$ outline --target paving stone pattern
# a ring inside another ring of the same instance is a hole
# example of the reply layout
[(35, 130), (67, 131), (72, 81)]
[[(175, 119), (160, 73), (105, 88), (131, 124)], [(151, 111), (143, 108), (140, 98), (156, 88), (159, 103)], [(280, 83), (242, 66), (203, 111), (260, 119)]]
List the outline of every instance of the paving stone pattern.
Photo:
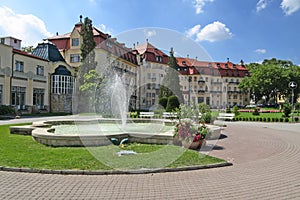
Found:
[(0, 172), (0, 199), (83, 199), (204, 199), (300, 199), (300, 126), (291, 124), (272, 125), (268, 124), (242, 123), (228, 123), (228, 127), (223, 130), (224, 137), (218, 141), (215, 149), (208, 154), (233, 161), (233, 166), (228, 167), (190, 171), (146, 174), (120, 175), (92, 175), (88, 176), (80, 175), (62, 175), (38, 174), (11, 172)]

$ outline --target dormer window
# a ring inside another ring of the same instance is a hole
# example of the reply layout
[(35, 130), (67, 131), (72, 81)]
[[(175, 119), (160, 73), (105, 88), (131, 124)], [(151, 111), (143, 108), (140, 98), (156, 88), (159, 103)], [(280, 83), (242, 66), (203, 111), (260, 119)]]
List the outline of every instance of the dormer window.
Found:
[(226, 62), (225, 67), (226, 68), (228, 68), (228, 64)]
[(156, 61), (158, 62), (162, 62), (162, 57), (160, 56), (156, 56)]
[(208, 63), (208, 67), (211, 68), (212, 66), (212, 64), (210, 63)]
[(182, 61), (182, 65), (186, 66), (186, 62), (184, 61)]
[(220, 63), (217, 63), (217, 67), (220, 68)]
[(79, 38), (72, 38), (72, 44), (70, 45), (75, 46), (79, 46)]

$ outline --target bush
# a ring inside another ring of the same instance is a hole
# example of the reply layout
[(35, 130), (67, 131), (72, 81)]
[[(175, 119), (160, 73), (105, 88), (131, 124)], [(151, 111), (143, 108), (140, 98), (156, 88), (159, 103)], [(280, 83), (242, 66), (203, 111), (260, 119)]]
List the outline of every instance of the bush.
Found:
[(267, 119), (267, 122), (270, 122), (271, 120), (271, 118), (269, 116)]
[(229, 108), (227, 108), (226, 111), (226, 113), (231, 113), (231, 109)]
[(0, 115), (15, 115), (16, 114), (15, 109), (9, 106), (1, 105), (0, 108)]
[(264, 122), (266, 122), (266, 118), (264, 116), (263, 121)]
[(292, 107), (291, 104), (287, 103), (283, 105), (283, 109), (284, 117), (288, 118), (292, 111)]
[(240, 114), (238, 106), (234, 106), (233, 109), (233, 113), (236, 115), (234, 116), (238, 116)]
[(284, 120), (284, 118), (280, 118), (280, 120), (278, 121), (283, 122)]
[(178, 109), (180, 104), (178, 99), (177, 96), (173, 95), (174, 96), (170, 96), (168, 99), (166, 110), (166, 112), (171, 112), (175, 110), (177, 107)]
[(167, 107), (168, 99), (167, 97), (163, 97), (159, 99), (159, 105), (160, 105), (165, 109)]
[(259, 116), (260, 115), (259, 110), (258, 108), (255, 108), (253, 113), (251, 113), (255, 116)]
[(289, 118), (285, 118), (285, 122), (289, 122)]
[(295, 118), (295, 122), (299, 122), (299, 117), (295, 117), (294, 120)]
[(279, 122), (279, 119), (277, 118), (275, 118), (275, 122)]

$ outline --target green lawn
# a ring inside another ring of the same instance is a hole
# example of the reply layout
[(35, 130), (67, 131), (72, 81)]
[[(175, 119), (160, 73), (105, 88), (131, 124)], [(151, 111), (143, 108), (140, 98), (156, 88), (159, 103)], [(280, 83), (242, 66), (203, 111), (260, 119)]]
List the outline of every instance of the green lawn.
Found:
[[(88, 148), (75, 147), (54, 148), (45, 146), (34, 141), (31, 136), (15, 135), (9, 133), (9, 125), (2, 125), (0, 128), (0, 166), (11, 167), (20, 167), (36, 169), (47, 169), (62, 170), (66, 169), (73, 170), (104, 170), (127, 169), (154, 168), (169, 167), (173, 168), (178, 167), (201, 165), (220, 163), (224, 163), (225, 161), (221, 159), (215, 158), (201, 154), (197, 151), (187, 150), (177, 146), (169, 145), (151, 145), (131, 144), (121, 149), (117, 146), (92, 147)], [(121, 150), (133, 150), (137, 152), (137, 155), (132, 155), (118, 156), (117, 152)]]

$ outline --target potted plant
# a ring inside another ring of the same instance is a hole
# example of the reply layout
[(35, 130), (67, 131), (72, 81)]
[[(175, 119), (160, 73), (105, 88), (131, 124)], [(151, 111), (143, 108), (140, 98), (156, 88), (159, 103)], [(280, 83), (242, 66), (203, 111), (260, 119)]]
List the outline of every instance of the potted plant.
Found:
[(190, 120), (183, 120), (185, 121), (180, 121), (175, 127), (174, 136), (174, 140), (178, 142), (179, 141), (180, 141), (182, 146), (186, 148), (193, 149), (197, 149), (204, 145), (205, 143), (205, 138), (208, 132), (208, 128), (203, 124), (196, 124), (194, 123)]

